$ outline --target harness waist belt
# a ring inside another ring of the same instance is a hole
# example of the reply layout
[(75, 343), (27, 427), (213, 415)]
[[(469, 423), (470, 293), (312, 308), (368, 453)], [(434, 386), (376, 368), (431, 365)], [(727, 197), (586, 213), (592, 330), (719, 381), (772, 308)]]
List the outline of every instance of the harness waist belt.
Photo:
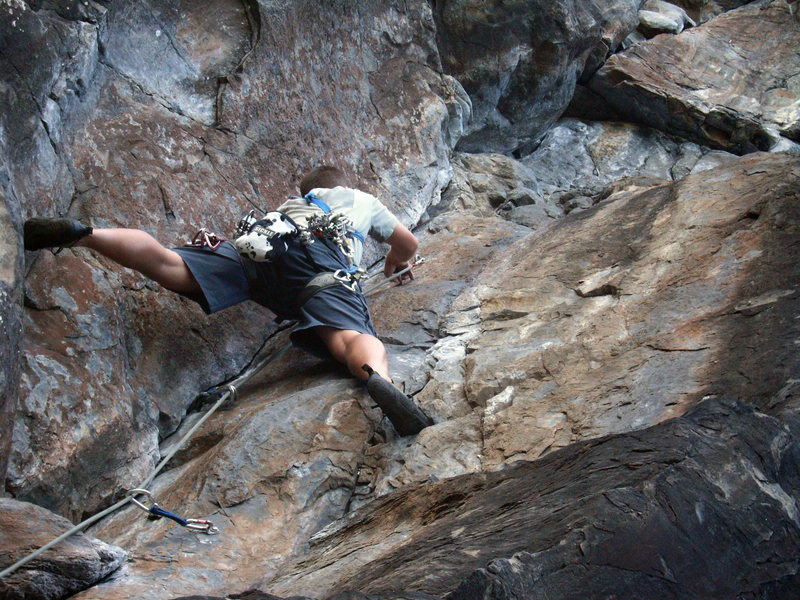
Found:
[(321, 291), (337, 285), (341, 285), (349, 287), (336, 272), (325, 272), (317, 275), (309, 281), (297, 296), (295, 304), (299, 310), (308, 300)]

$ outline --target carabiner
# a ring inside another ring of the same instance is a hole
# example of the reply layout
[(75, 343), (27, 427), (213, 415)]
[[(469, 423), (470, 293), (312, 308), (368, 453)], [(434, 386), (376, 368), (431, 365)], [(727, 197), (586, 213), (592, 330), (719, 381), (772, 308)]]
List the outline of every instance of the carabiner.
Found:
[(356, 292), (358, 291), (358, 281), (361, 275), (361, 271), (349, 272), (343, 269), (339, 269), (332, 274), (335, 280), (351, 291)]
[[(165, 517), (172, 520), (182, 526), (193, 531), (210, 535), (214, 535), (219, 533), (219, 529), (215, 527), (211, 521), (200, 519), (185, 519), (160, 507), (155, 501), (153, 494), (149, 491), (145, 489), (133, 489), (129, 491), (129, 498), (132, 503), (140, 509), (157, 518)], [(142, 494), (147, 496), (151, 504), (148, 506), (136, 499), (136, 496)], [(232, 391), (236, 389), (231, 386)]]
[[(150, 513), (152, 507), (157, 505), (151, 492), (145, 489), (133, 489), (128, 492), (130, 501), (136, 506), (142, 510), (146, 512)], [(136, 499), (136, 495), (143, 494), (149, 498), (151, 505), (147, 506)]]
[(219, 533), (219, 530), (211, 521), (199, 519), (186, 519), (186, 523), (185, 527), (190, 530), (209, 535), (215, 535)]

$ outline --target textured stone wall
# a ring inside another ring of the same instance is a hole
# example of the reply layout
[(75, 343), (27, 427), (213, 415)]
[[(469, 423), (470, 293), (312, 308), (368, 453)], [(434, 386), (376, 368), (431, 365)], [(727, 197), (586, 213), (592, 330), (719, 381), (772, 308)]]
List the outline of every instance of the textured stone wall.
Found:
[[(77, 598), (296, 597), (508, 598), (534, 596), (786, 597), (798, 594), (797, 429), (799, 359), (797, 88), (797, 2), (774, 1), (499, 3), (489, 2), (313, 2), (134, 0), (123, 2), (8, 2), (1, 5), (2, 189), (7, 208), (4, 274), (16, 301), (3, 305), (3, 323), (11, 323), (3, 381), (20, 380), (7, 491), (75, 519), (95, 512), (141, 480), (201, 415), (194, 394), (237, 373), (274, 329), (266, 312), (245, 305), (208, 318), (191, 304), (86, 251), (20, 253), (20, 219), (33, 214), (70, 214), (98, 226), (139, 226), (168, 243), (181, 243), (202, 224), (225, 233), (244, 210), (277, 206), (304, 170), (321, 161), (336, 162), (387, 203), (418, 234), (425, 259), (414, 282), (369, 296), (375, 326), (389, 350), (392, 376), (436, 422), (416, 436), (401, 438), (342, 367), (290, 350), (241, 390), (240, 399), (208, 420), (151, 486), (164, 508), (214, 521), (221, 535), (203, 537), (129, 507), (93, 527), (90, 533), (129, 552), (125, 566)], [(285, 332), (266, 343), (275, 350), (287, 342)], [(13, 320), (24, 321), (25, 336), (14, 338)], [(41, 564), (62, 564), (57, 550)], [(36, 584), (35, 568), (18, 580)], [(372, 244), (367, 263), (382, 251)]]

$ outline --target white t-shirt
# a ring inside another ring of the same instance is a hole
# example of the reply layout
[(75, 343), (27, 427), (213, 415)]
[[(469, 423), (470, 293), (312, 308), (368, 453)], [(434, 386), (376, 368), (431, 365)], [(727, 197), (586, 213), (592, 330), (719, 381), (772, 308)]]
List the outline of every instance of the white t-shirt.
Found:
[[(352, 221), (356, 229), (362, 236), (371, 235), (380, 241), (385, 241), (393, 232), (398, 220), (377, 198), (359, 190), (340, 186), (335, 188), (316, 188), (311, 191), (331, 208), (331, 212), (338, 212), (343, 214)], [(310, 204), (303, 198), (291, 198), (277, 209), (287, 215), (300, 226), (306, 227), (308, 218), (324, 212), (314, 204)], [(353, 261), (357, 266), (360, 262), (363, 252), (363, 246), (359, 239), (349, 238), (354, 250)]]

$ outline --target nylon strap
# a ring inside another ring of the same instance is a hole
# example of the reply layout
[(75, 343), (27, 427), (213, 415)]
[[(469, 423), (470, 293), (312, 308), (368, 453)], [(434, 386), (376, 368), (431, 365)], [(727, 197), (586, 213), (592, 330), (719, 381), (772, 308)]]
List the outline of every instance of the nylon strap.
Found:
[(296, 306), (299, 310), (309, 300), (318, 293), (324, 290), (337, 285), (342, 285), (342, 282), (335, 278), (334, 273), (330, 272), (324, 272), (311, 279), (301, 291), (298, 295), (295, 301)]

